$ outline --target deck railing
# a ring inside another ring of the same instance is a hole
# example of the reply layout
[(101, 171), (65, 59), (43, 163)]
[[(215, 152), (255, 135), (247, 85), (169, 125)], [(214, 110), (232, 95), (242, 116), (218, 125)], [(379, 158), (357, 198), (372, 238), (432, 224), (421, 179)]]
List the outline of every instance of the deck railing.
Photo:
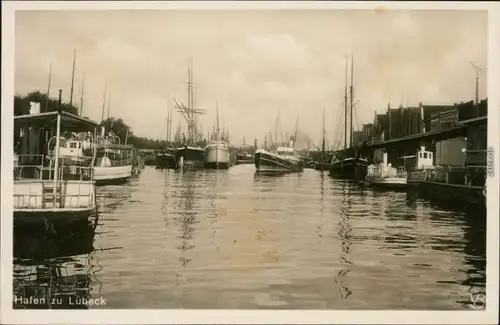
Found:
[(61, 208), (78, 209), (82, 208), (95, 207), (95, 198), (93, 177), (94, 169), (92, 166), (93, 161), (91, 157), (78, 157), (76, 162), (74, 157), (59, 157), (58, 174), (57, 181), (54, 180), (55, 166), (55, 159), (47, 158), (39, 154), (22, 154), (17, 157), (14, 166), (14, 209), (40, 209)]
[(35, 179), (29, 180), (25, 179), (14, 183), (14, 208), (19, 210), (26, 209), (40, 209), (63, 208), (73, 209), (90, 208), (95, 207), (95, 190), (93, 181), (81, 181), (61, 180), (56, 182), (53, 180), (41, 180)]
[[(14, 180), (33, 179), (54, 179), (55, 159), (38, 154), (22, 154), (16, 156), (14, 163)], [(65, 156), (59, 158), (58, 175), (58, 179), (73, 180), (93, 180), (93, 157), (63, 157)]]
[(472, 174), (463, 168), (439, 168), (430, 170), (416, 171), (411, 172), (411, 179), (426, 181), (443, 183), (448, 184), (459, 185), (484, 186), (484, 180), (480, 178), (481, 174)]

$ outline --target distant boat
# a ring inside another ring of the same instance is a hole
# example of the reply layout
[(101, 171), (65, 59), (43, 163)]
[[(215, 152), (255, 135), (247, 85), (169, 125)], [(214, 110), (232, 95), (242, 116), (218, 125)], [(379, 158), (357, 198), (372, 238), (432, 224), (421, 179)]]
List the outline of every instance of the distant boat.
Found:
[(330, 166), (329, 175), (333, 177), (349, 179), (357, 180), (361, 180), (366, 177), (367, 169), (369, 164), (367, 159), (357, 156), (347, 156), (349, 157), (336, 158), (338, 157), (333, 158)]
[(197, 146), (190, 146), (186, 145), (182, 147), (176, 148), (176, 155), (177, 167), (184, 169), (204, 169), (205, 154), (205, 150), (201, 147)]
[(315, 163), (313, 161), (313, 165), (312, 168), (314, 168), (316, 170), (320, 170), (329, 171), (331, 168), (331, 164), (326, 162), (322, 163), (321, 162)]
[(275, 152), (270, 152), (263, 149), (258, 149), (254, 155), (254, 163), (256, 168), (256, 172), (261, 173), (278, 173), (299, 172), (303, 172), (303, 165), (301, 157), (297, 153), (293, 147), (293, 142), (291, 141), (290, 147), (278, 147)]
[(253, 157), (251, 154), (245, 153), (239, 153), (236, 155), (236, 159), (235, 163), (236, 165), (243, 164), (252, 164), (254, 161)]
[(406, 188), (407, 184), (407, 173), (402, 169), (395, 168), (391, 166), (387, 159), (387, 153), (383, 153), (383, 163), (376, 165), (372, 165), (368, 166), (367, 170), (366, 180), (369, 185), (385, 188), (395, 189), (398, 188)]
[(205, 149), (205, 168), (214, 169), (225, 169), (229, 168), (229, 157), (230, 159), (229, 150), (229, 146), (227, 142), (223, 140), (211, 140)]
[(175, 148), (167, 148), (165, 149), (157, 152), (156, 155), (156, 167), (159, 168), (163, 168), (172, 169), (176, 168), (176, 152)]
[(205, 159), (204, 164), (205, 168), (216, 169), (228, 169), (229, 167), (230, 156), (229, 151), (229, 145), (225, 138), (224, 134), (221, 134), (219, 127), (219, 123), (218, 104), (217, 106), (217, 112), (216, 129), (214, 133), (212, 134), (211, 139), (205, 149)]

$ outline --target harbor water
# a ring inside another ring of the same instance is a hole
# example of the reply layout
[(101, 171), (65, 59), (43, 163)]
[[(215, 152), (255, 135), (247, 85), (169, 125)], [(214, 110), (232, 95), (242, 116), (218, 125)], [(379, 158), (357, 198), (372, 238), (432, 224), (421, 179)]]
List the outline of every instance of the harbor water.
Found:
[[(380, 192), (330, 178), (326, 173), (313, 170), (276, 177), (254, 175), (254, 165), (237, 165), (227, 170), (173, 171), (146, 166), (141, 175), (123, 185), (98, 187), (99, 216), (77, 226), (40, 231), (18, 229), (15, 242), (14, 294), (20, 295), (27, 290), (64, 291), (69, 295), (92, 297), (106, 302), (87, 308), (125, 308), (276, 309), (363, 309), (452, 310), (469, 308), (470, 294), (485, 293), (485, 215), (479, 212), (467, 213), (450, 209), (411, 197), (405, 192)], [(47, 275), (28, 281), (28, 272)], [(50, 308), (73, 308), (65, 303)]]

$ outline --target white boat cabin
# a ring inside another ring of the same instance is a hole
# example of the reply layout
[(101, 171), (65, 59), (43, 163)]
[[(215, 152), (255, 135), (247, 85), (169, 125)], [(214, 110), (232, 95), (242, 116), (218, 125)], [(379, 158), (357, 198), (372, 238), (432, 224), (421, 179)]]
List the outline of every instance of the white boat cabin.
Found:
[(107, 145), (102, 145), (97, 148), (96, 152), (95, 167), (109, 167), (128, 166), (132, 166), (135, 155), (135, 149), (131, 146), (122, 145), (118, 144), (105, 144)]
[(287, 156), (296, 156), (296, 153), (294, 149), (290, 147), (278, 147), (276, 151), (276, 152), (278, 155)]
[[(92, 149), (92, 145), (90, 141), (86, 140), (81, 140), (73, 138), (65, 139), (61, 138), (59, 150), (59, 156), (62, 158), (72, 158), (77, 160), (87, 158), (92, 158), (93, 156)], [(49, 157), (55, 157), (55, 148), (49, 152)]]
[(417, 160), (416, 165), (416, 169), (419, 170), (427, 169), (435, 167), (433, 161), (433, 152), (427, 151), (426, 151), (424, 146), (421, 146), (419, 151), (417, 152), (416, 156)]
[(282, 158), (291, 161), (297, 162), (300, 160), (300, 156), (297, 153), (293, 147), (278, 147), (276, 150), (276, 154), (280, 156)]

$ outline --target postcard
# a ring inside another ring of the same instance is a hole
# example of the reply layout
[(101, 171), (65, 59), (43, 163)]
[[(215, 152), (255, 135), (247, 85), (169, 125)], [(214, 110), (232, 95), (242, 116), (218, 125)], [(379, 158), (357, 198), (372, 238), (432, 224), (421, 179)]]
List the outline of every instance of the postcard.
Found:
[(499, 186), (498, 182), (500, 6), (492, 2), (348, 2), (252, 1), (79, 2), (11, 1), (2, 3), (2, 188), (1, 323), (12, 324), (336, 324), (498, 324)]

